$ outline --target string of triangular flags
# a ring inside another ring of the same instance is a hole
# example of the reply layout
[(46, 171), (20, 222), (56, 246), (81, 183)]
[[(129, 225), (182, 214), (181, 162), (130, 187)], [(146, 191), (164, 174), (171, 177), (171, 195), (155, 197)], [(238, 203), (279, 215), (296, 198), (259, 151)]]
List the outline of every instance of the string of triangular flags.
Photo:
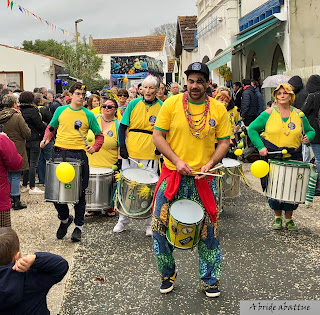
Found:
[(60, 30), (64, 35), (68, 36), (70, 35), (75, 36), (75, 34), (66, 30), (62, 28), (57, 26), (43, 18), (37, 15), (13, 1), (9, 0), (7, 0), (7, 8), (12, 10), (15, 5), (19, 10), (22, 13), (30, 17), (33, 17), (43, 24), (47, 25), (52, 31)]

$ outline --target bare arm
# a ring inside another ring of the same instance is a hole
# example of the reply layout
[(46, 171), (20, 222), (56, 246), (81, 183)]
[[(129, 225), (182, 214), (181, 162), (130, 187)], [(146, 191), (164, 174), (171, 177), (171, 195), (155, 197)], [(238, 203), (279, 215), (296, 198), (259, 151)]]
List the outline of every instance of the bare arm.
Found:
[(155, 129), (154, 128), (153, 135), (153, 142), (158, 150), (175, 165), (178, 172), (182, 175), (192, 175), (191, 171), (192, 171), (191, 167), (185, 162), (180, 159), (171, 148), (169, 144), (167, 142), (165, 138), (166, 136), (166, 132)]

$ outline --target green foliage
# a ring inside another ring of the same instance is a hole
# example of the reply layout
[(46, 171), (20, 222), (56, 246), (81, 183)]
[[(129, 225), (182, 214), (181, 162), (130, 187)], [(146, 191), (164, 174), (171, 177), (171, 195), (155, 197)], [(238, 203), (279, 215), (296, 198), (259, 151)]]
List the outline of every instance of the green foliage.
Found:
[(67, 41), (60, 43), (52, 39), (46, 41), (42, 40), (29, 41), (25, 41), (21, 44), (23, 49), (53, 57), (64, 61), (65, 65), (65, 69), (69, 74), (71, 76), (82, 80), (88, 89), (93, 89), (97, 86), (103, 85), (106, 81), (98, 74), (102, 67), (102, 58), (98, 56), (96, 50), (91, 46), (86, 43), (86, 39), (84, 37), (76, 46), (74, 41), (69, 42)]
[(224, 65), (223, 65), (215, 69), (215, 71), (219, 76), (223, 77), (226, 82), (232, 79), (232, 73), (230, 67), (229, 68), (226, 64)]

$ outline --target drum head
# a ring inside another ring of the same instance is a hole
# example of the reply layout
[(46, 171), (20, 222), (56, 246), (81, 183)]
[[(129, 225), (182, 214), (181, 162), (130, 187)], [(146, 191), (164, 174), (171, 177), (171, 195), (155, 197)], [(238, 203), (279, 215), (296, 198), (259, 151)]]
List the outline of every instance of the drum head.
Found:
[(237, 167), (241, 165), (242, 164), (238, 161), (234, 159), (228, 158), (224, 158), (223, 157), (222, 162), (224, 166), (224, 167), (228, 168), (229, 167)]
[(108, 174), (113, 173), (113, 170), (110, 168), (102, 168), (90, 167), (90, 174), (98, 175), (101, 174)]
[(192, 224), (197, 223), (202, 220), (204, 213), (204, 211), (202, 207), (196, 202), (191, 200), (185, 199), (181, 199), (172, 203), (171, 207), (170, 208), (170, 215), (175, 219), (180, 222), (187, 224)]
[(138, 168), (129, 168), (124, 170), (123, 169), (122, 173), (125, 178), (131, 181), (134, 181), (143, 184), (152, 184), (157, 183), (158, 179), (159, 179), (158, 175), (155, 174), (149, 171)]

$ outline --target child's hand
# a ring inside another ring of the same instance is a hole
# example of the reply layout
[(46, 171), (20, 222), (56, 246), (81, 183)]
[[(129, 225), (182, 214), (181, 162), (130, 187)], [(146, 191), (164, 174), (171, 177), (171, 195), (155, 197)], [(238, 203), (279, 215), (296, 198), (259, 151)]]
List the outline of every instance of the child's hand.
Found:
[(16, 261), (15, 265), (12, 268), (12, 269), (18, 272), (25, 272), (31, 267), (35, 260), (36, 256), (37, 255), (29, 255), (22, 257)]

